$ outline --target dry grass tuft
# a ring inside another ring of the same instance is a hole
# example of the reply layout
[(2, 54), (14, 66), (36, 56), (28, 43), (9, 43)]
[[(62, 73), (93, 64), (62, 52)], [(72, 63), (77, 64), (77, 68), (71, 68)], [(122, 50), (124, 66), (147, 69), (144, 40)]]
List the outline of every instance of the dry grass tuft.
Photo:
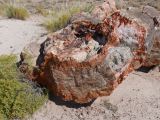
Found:
[(12, 5), (8, 5), (6, 8), (6, 9), (5, 13), (6, 11), (6, 16), (9, 18), (13, 18), (17, 19), (24, 20), (29, 17), (29, 13), (28, 12), (25, 8), (21, 7), (17, 7)]
[(66, 26), (67, 26), (68, 23), (71, 17), (75, 14), (82, 12), (82, 11), (87, 12), (91, 12), (94, 7), (92, 4), (84, 4), (79, 3), (78, 5), (68, 6), (66, 7), (62, 6), (62, 9), (60, 8), (54, 10), (50, 12), (49, 17), (44, 21), (43, 25), (48, 31), (53, 32), (54, 32)]

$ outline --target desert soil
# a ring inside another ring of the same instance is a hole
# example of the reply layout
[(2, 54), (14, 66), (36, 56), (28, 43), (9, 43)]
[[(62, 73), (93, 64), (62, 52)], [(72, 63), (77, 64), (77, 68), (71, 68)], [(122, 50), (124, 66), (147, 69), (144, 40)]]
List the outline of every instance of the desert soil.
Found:
[(40, 36), (41, 38), (46, 32), (46, 31), (43, 26), (42, 28), (39, 24), (41, 23), (39, 19), (41, 18), (37, 16), (33, 16), (26, 21), (11, 19), (0, 18), (0, 55), (5, 54), (20, 54), (24, 47), (28, 44), (32, 42), (34, 42), (40, 40)]
[[(62, 102), (57, 99), (51, 97), (51, 99), (47, 101), (43, 107), (35, 113), (32, 117), (28, 118), (28, 120), (160, 120), (160, 73), (157, 68), (152, 70), (148, 73), (139, 72), (137, 71), (130, 74), (114, 91), (110, 96), (102, 97), (95, 100), (91, 105), (87, 106), (79, 106), (71, 105), (68, 103)], [(39, 25), (41, 23), (36, 16), (29, 19), (25, 21), (1, 18), (0, 19), (0, 55), (13, 53), (18, 55), (22, 50), (25, 46), (32, 42), (39, 44), (41, 42), (46, 39), (46, 32), (44, 28)]]

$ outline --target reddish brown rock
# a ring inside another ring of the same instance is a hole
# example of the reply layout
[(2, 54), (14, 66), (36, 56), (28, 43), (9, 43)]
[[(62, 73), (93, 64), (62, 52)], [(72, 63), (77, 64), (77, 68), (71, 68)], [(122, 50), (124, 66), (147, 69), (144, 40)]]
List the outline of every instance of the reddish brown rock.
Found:
[[(70, 20), (71, 24), (65, 28), (50, 35), (46, 41), (41, 44), (40, 54), (37, 60), (37, 65), (41, 67), (33, 72), (34, 80), (38, 81), (41, 84), (48, 87), (51, 92), (55, 95), (60, 97), (66, 101), (73, 101), (80, 104), (87, 103), (100, 96), (110, 95), (117, 85), (121, 83), (130, 72), (142, 66), (150, 66), (159, 64), (160, 62), (159, 30), (158, 22), (155, 24), (156, 20), (159, 21), (157, 14), (153, 18), (144, 12), (145, 9), (133, 8), (128, 8), (128, 10), (115, 11), (115, 3), (112, 4), (113, 6), (109, 8), (108, 4), (104, 3), (104, 13), (101, 20), (101, 12), (99, 18), (100, 16), (101, 21), (95, 21), (94, 16), (95, 14), (90, 15), (84, 14), (80, 14)], [(112, 11), (114, 14), (109, 15)], [(110, 10), (112, 7), (114, 10)]]
[(106, 0), (102, 5), (96, 6), (96, 7), (92, 12), (92, 16), (96, 17), (94, 18), (100, 18), (98, 19), (103, 20), (106, 16), (110, 15), (117, 10), (116, 5), (116, 4), (115, 0)]
[(132, 21), (122, 16), (121, 16), (119, 12), (115, 12), (111, 17), (107, 18), (101, 23), (97, 24), (93, 24), (92, 21), (82, 20), (78, 21), (78, 20), (67, 27), (51, 35), (43, 45), (43, 53), (45, 57), (44, 61), (41, 66), (41, 71), (40, 76), (36, 79), (42, 84), (47, 86), (51, 90), (54, 95), (60, 96), (63, 100), (72, 101), (79, 103), (86, 103), (91, 101), (99, 96), (109, 95), (115, 88), (124, 78), (124, 77), (138, 66), (139, 66), (143, 63), (142, 56), (144, 55), (145, 49), (144, 43), (146, 30), (134, 21)]
[(122, 0), (105, 0), (103, 4), (100, 5), (95, 7), (96, 8), (92, 11), (91, 15), (95, 18), (98, 18), (100, 21), (104, 20), (105, 17), (112, 14), (118, 10), (116, 9), (120, 9), (124, 7), (125, 6), (125, 2)]
[(149, 6), (146, 6), (141, 9), (139, 8), (131, 8), (124, 12), (125, 16), (126, 16), (135, 20), (140, 24), (146, 29), (145, 45), (145, 56), (144, 60), (143, 65), (144, 66), (148, 67), (160, 64), (160, 11), (158, 11), (154, 8)]

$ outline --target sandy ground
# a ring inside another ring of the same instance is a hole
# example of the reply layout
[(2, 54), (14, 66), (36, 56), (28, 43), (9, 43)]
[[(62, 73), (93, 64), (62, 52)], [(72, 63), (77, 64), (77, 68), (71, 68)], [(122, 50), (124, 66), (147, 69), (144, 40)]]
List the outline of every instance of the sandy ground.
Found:
[(0, 55), (4, 54), (8, 54), (12, 53), (15, 54), (19, 54), (23, 49), (26, 45), (32, 42), (37, 41), (40, 37), (40, 36), (46, 32), (43, 27), (42, 28), (39, 24), (39, 21), (34, 21), (34, 18), (30, 18), (29, 20), (25, 21), (18, 20), (12, 19), (2, 19), (1, 17), (0, 22)]

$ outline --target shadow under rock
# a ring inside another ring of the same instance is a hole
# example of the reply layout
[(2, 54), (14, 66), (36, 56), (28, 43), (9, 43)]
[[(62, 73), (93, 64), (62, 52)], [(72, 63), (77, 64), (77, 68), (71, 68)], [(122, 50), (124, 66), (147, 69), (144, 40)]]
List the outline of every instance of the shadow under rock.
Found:
[(92, 100), (91, 102), (83, 104), (79, 104), (74, 102), (75, 101), (65, 101), (60, 98), (61, 97), (55, 96), (50, 92), (49, 93), (49, 100), (53, 101), (56, 105), (58, 105), (63, 106), (63, 105), (69, 108), (74, 108), (78, 109), (78, 108), (91, 106), (92, 104), (95, 100)]
[(136, 70), (137, 71), (144, 72), (145, 73), (149, 73), (151, 69), (152, 70), (157, 66), (153, 66), (147, 67), (143, 66)]

